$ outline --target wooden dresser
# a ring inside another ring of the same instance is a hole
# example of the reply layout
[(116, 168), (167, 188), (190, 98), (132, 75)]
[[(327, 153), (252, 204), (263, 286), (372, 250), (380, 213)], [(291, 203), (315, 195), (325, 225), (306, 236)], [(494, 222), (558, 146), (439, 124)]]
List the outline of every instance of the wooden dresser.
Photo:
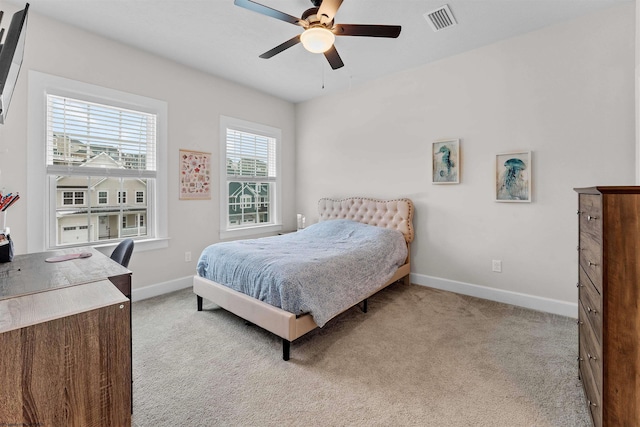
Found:
[[(125, 295), (131, 293), (131, 272), (92, 248), (75, 249), (15, 256), (13, 262), (0, 264), (0, 425), (59, 426), (129, 426), (131, 422), (131, 342), (130, 301)], [(91, 251), (94, 256), (58, 263), (48, 263), (44, 260), (52, 255)]]
[(579, 244), (579, 320), (579, 376), (582, 381), (592, 419), (595, 426), (640, 426), (640, 187), (609, 187), (578, 188)]

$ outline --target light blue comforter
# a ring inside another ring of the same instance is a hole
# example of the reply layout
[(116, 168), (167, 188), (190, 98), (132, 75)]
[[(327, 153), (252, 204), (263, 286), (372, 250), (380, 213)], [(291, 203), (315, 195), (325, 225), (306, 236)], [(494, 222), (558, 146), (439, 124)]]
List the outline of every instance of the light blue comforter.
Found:
[(391, 278), (399, 266), (406, 262), (407, 248), (404, 237), (399, 231), (372, 226), (348, 220), (330, 220), (318, 223), (298, 232), (283, 235), (257, 239), (218, 243), (205, 248), (200, 257), (197, 266), (198, 275), (295, 314), (310, 313), (321, 328), (328, 320), (372, 294)]

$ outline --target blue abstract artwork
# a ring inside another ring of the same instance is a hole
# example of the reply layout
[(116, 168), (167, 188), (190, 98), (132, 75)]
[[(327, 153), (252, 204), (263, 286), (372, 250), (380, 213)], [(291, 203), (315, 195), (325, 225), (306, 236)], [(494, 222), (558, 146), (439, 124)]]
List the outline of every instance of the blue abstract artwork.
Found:
[(453, 140), (439, 141), (433, 143), (432, 157), (433, 169), (432, 182), (435, 184), (455, 184), (459, 183), (460, 168), (459, 165), (459, 142), (458, 138)]
[(518, 152), (516, 153), (505, 153), (496, 155), (496, 200), (506, 202), (531, 202), (531, 152)]

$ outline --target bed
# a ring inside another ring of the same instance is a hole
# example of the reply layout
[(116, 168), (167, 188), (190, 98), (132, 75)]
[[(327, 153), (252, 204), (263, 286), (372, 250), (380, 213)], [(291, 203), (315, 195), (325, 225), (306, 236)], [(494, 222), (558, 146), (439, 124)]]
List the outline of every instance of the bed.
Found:
[[(200, 312), (205, 298), (222, 308), (282, 338), (284, 360), (289, 360), (291, 342), (320, 326), (339, 314), (360, 303), (366, 313), (368, 298), (387, 286), (400, 280), (409, 285), (410, 265), (410, 244), (413, 240), (413, 203), (408, 199), (382, 200), (366, 198), (352, 198), (337, 200), (325, 198), (318, 202), (319, 222), (298, 232), (253, 240), (217, 243), (204, 249), (198, 261), (197, 272), (193, 279), (193, 290), (197, 297), (197, 308)], [(324, 236), (328, 236), (330, 248), (322, 246)], [(279, 245), (284, 253), (276, 252)], [(338, 277), (336, 271), (342, 271)]]

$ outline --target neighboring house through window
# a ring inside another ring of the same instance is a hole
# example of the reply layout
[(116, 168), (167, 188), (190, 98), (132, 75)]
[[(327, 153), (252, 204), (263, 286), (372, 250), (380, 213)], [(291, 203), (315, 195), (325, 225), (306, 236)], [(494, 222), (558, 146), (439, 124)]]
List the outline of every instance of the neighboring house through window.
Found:
[[(35, 137), (29, 142), (29, 152), (43, 159), (46, 165), (27, 185), (37, 194), (38, 181), (44, 191), (42, 208), (46, 215), (42, 229), (46, 242), (39, 243), (35, 238), (29, 238), (30, 250), (48, 249), (70, 245), (100, 243), (131, 237), (145, 240), (166, 236), (166, 209), (157, 209), (166, 205), (166, 178), (158, 166), (159, 159), (165, 163), (166, 141), (166, 103), (108, 89), (30, 71), (30, 91), (33, 85), (36, 94), (29, 100), (44, 99), (44, 104), (36, 102), (35, 110), (43, 110), (46, 121), (33, 127), (43, 127), (44, 145)], [(38, 152), (36, 143), (47, 148), (42, 152)], [(128, 192), (136, 196), (133, 202), (126, 197)], [(36, 230), (40, 226), (34, 222)]]
[(280, 195), (279, 150), (281, 135), (280, 129), (228, 117), (221, 116), (221, 201), (228, 201), (221, 204), (221, 219), (220, 236), (224, 238), (276, 231), (281, 229), (280, 212)]

